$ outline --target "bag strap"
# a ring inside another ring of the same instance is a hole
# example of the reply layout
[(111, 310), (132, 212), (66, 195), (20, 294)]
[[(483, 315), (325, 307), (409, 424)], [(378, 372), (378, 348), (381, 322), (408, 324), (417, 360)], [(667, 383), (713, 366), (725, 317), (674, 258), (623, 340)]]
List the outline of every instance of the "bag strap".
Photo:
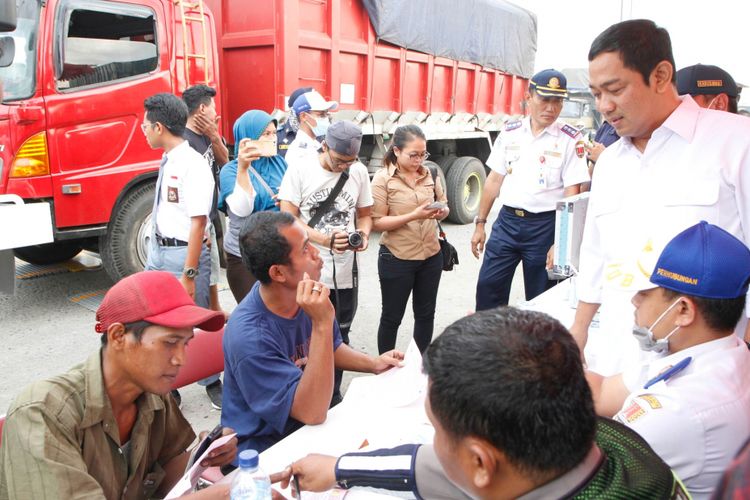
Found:
[[(428, 167), (430, 171), (433, 182), (433, 189), (435, 196), (435, 201), (437, 201), (438, 195), (437, 197), (436, 186), (437, 168), (430, 164)], [(439, 237), (447, 242), (446, 234), (443, 230), (442, 226), (438, 220), (436, 220), (437, 224)]]
[(267, 192), (272, 199), (276, 195), (272, 189), (262, 177), (252, 166), (249, 166), (248, 169), (251, 174), (254, 175), (261, 185)]
[(340, 176), (336, 184), (327, 198), (318, 208), (315, 214), (308, 222), (308, 227), (314, 228), (321, 219), (330, 209), (336, 197), (340, 193), (349, 177), (348, 171), (343, 171)]

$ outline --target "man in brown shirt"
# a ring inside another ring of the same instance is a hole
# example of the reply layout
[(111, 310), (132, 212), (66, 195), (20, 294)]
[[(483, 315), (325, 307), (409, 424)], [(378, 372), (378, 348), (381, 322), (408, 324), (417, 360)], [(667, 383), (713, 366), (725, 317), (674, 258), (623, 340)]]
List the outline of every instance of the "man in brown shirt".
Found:
[[(107, 292), (98, 310), (96, 331), (102, 334), (102, 349), (63, 375), (33, 383), (22, 391), (9, 410), (3, 432), (0, 450), (0, 500), (13, 499), (73, 498), (142, 499), (166, 494), (184, 473), (190, 454), (187, 449), (196, 436), (168, 392), (185, 360), (185, 348), (196, 326), (208, 330), (219, 330), (224, 324), (224, 314), (197, 307), (178, 280), (167, 272), (147, 271), (124, 278)], [(236, 438), (214, 451), (215, 455), (203, 463), (208, 466), (224, 465), (232, 461), (236, 453)], [(228, 498), (228, 485), (217, 485), (197, 493), (189, 498)]]

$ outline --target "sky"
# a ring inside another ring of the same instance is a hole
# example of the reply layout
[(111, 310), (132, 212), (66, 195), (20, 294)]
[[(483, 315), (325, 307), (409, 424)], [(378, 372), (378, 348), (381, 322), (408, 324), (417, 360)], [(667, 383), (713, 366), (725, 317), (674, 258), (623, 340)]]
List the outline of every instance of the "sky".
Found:
[[(596, 36), (610, 25), (625, 19), (649, 18), (670, 32), (677, 69), (697, 63), (712, 64), (722, 67), (732, 75), (737, 83), (750, 85), (750, 3), (745, 0), (713, 0), (709, 2), (693, 0), (585, 0), (571, 1), (549, 0), (509, 0), (513, 3), (533, 12), (537, 17), (538, 42), (535, 69), (553, 68), (588, 67), (587, 54), (591, 43)], [(741, 104), (750, 105), (750, 88), (743, 92)]]

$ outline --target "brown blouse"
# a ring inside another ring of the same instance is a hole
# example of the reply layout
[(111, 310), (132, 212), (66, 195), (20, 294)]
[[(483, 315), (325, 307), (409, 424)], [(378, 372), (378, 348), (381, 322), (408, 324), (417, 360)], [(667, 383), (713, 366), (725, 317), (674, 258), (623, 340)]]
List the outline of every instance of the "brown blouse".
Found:
[[(372, 212), (373, 220), (381, 217), (405, 215), (427, 202), (438, 201), (447, 202), (446, 195), (438, 177), (434, 183), (428, 169), (423, 166), (419, 167), (419, 176), (414, 184), (403, 177), (395, 165), (381, 168), (372, 179), (372, 193), (374, 201)], [(395, 257), (406, 260), (424, 260), (437, 254), (440, 249), (438, 240), (436, 219), (423, 219), (412, 221), (394, 230), (383, 232), (380, 242), (388, 248)]]

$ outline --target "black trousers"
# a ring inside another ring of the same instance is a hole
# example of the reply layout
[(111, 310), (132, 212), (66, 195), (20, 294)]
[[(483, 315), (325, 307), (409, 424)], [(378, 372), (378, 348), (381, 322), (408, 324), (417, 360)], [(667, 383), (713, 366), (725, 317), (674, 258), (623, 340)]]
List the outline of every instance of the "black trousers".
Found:
[(399, 327), (402, 321), (408, 299), (411, 294), (414, 319), (413, 336), (421, 352), (425, 351), (432, 338), (437, 294), (442, 271), (442, 256), (440, 252), (424, 260), (405, 260), (395, 257), (387, 247), (381, 245), (379, 252), (378, 266), (382, 303), (382, 309), (378, 332), (378, 349), (381, 354), (394, 348)]
[(241, 256), (236, 256), (226, 251), (227, 263), (227, 269), (226, 273), (229, 286), (238, 305), (250, 291), (257, 280), (247, 268), (243, 262)]
[[(349, 333), (355, 312), (354, 297), (358, 290), (349, 288), (351, 289), (338, 289), (338, 295), (332, 288), (330, 291), (330, 298), (335, 310), (343, 342), (348, 345), (349, 343)], [(334, 376), (334, 383), (332, 400), (330, 406), (332, 407), (339, 403), (343, 399), (340, 390), (343, 374), (343, 370), (335, 369)]]

